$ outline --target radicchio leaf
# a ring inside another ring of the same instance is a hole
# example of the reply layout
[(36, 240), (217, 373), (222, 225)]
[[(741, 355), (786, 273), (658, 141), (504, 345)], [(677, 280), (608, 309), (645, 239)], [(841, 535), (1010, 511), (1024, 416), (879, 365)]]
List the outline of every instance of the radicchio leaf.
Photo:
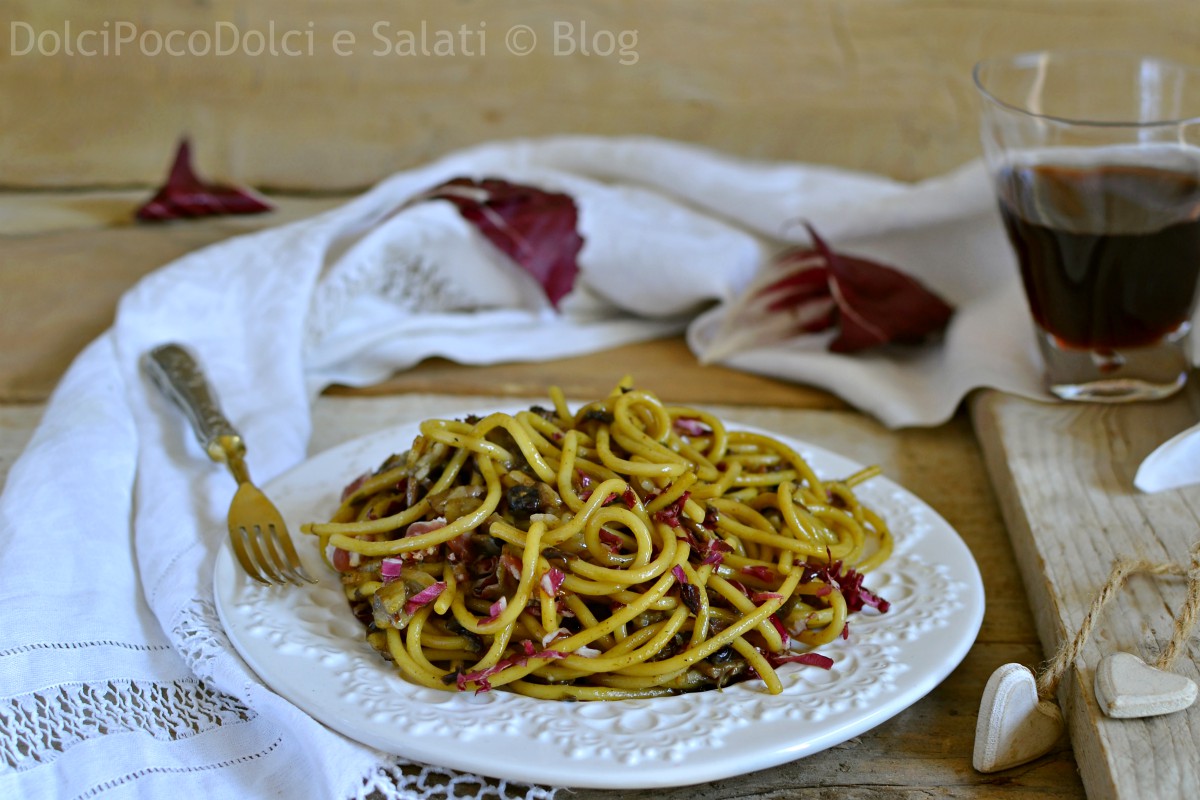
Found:
[(832, 352), (851, 353), (890, 343), (915, 344), (946, 328), (954, 309), (917, 280), (888, 265), (834, 251), (811, 226), (807, 226), (812, 245), (790, 248), (776, 255), (773, 263), (741, 297), (722, 324), (722, 329), (704, 357), (707, 361), (717, 360), (739, 350), (759, 346), (800, 334), (816, 333), (836, 328), (838, 333), (827, 346)]
[(441, 580), (432, 584), (409, 598), (404, 607), (405, 613), (411, 615), (422, 607), (431, 603), (437, 599), (447, 588), (447, 584)]
[(542, 575), (539, 585), (542, 591), (548, 598), (555, 598), (565, 579), (565, 573), (556, 567), (552, 567)]
[(655, 521), (663, 523), (673, 528), (677, 528), (682, 526), (681, 516), (691, 493), (685, 491), (677, 500), (665, 507), (653, 513), (652, 517)]
[(832, 668), (834, 663), (830, 657), (814, 652), (808, 652), (790, 655), (778, 655), (772, 654), (768, 656), (768, 660), (771, 665), (776, 667), (788, 663), (797, 663), (805, 665), (814, 666), (828, 670)]
[(458, 673), (447, 677), (454, 681), (459, 691), (465, 691), (470, 683), (476, 683), (476, 694), (490, 691), (492, 687), (489, 678), (513, 666), (524, 666), (532, 659), (554, 660), (567, 657), (568, 653), (552, 650), (536, 651), (531, 642), (526, 640), (520, 643), (522, 647), (522, 654), (502, 659), (492, 666), (478, 671), (467, 673)]
[(196, 174), (192, 166), (190, 142), (186, 138), (179, 143), (175, 159), (166, 182), (153, 197), (137, 210), (136, 217), (142, 221), (160, 221), (221, 215), (256, 214), (274, 210), (272, 205), (246, 189), (222, 184), (203, 181)]
[(579, 270), (576, 258), (584, 242), (577, 230), (578, 212), (575, 202), (570, 196), (494, 178), (475, 179), (455, 178), (422, 194), (418, 199), (446, 199), (493, 244), (538, 281), (555, 309), (572, 288)]
[(873, 261), (836, 254), (809, 226), (809, 232), (816, 250), (823, 255), (828, 265), (830, 290), (838, 309), (839, 336), (828, 346), (834, 352), (853, 352), (892, 342), (911, 344), (918, 343), (930, 334), (944, 329), (953, 314), (953, 308), (913, 278), (891, 267)]
[(830, 585), (837, 585), (845, 600), (848, 613), (855, 613), (869, 606), (881, 613), (886, 613), (890, 607), (890, 603), (864, 587), (864, 575), (838, 561), (834, 561), (826, 565), (807, 565), (812, 575)]

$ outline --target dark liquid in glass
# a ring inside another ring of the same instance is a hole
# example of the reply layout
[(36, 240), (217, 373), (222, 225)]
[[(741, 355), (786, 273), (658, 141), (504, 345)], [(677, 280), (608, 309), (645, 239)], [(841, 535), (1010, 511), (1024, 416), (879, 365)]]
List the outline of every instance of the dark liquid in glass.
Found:
[(1195, 174), (1151, 167), (1114, 165), (1062, 166), (1040, 164), (1007, 169), (998, 176), (1001, 214), (1015, 251), (1033, 317), (1044, 330), (1055, 337), (1061, 347), (1107, 351), (1155, 344), (1190, 318), (1200, 266), (1200, 181)]

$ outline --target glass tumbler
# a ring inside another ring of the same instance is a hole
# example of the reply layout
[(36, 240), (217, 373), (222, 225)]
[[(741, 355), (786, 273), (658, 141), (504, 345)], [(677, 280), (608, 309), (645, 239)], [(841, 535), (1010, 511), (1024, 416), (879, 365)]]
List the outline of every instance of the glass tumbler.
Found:
[(984, 61), (975, 66), (974, 77), (981, 101), (981, 139), (1005, 228), (1011, 242), (1034, 323), (1049, 392), (1068, 400), (1115, 402), (1161, 398), (1182, 388), (1191, 365), (1189, 342), (1200, 274), (1200, 73), (1198, 69), (1134, 53), (1086, 51), (1034, 52)]

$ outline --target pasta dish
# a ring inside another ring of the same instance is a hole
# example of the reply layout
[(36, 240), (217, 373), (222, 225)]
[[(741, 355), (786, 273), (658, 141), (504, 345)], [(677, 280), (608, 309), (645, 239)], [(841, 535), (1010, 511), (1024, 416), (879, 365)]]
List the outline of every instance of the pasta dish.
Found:
[(668, 404), (624, 381), (607, 397), (570, 409), (561, 391), (551, 389), (551, 407), (455, 420), (427, 419), (410, 448), (347, 485), (331, 520), (301, 526), (318, 538), (328, 564), (339, 573), (350, 607), (366, 628), (366, 639), (412, 683), (453, 692), (503, 689), (538, 698), (565, 700), (629, 699), (707, 690), (758, 678), (772, 694), (783, 691), (778, 667), (788, 663), (828, 669), (833, 661), (815, 649), (849, 634), (848, 619), (865, 608), (886, 613), (888, 603), (863, 587), (864, 575), (890, 557), (893, 542), (885, 520), (857, 499), (853, 489), (879, 471), (873, 467), (836, 480), (818, 477), (795, 449), (767, 434), (732, 430), (707, 411)]

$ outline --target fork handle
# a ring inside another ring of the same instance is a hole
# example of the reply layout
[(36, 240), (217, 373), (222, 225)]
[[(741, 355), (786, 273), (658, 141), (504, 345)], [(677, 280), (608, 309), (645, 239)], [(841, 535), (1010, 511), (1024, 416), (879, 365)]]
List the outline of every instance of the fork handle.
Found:
[(156, 347), (147, 353), (142, 362), (143, 368), (163, 393), (183, 410), (200, 443), (214, 461), (225, 463), (239, 458), (246, 451), (241, 435), (222, 412), (215, 394), (194, 356), (182, 346), (171, 343)]

